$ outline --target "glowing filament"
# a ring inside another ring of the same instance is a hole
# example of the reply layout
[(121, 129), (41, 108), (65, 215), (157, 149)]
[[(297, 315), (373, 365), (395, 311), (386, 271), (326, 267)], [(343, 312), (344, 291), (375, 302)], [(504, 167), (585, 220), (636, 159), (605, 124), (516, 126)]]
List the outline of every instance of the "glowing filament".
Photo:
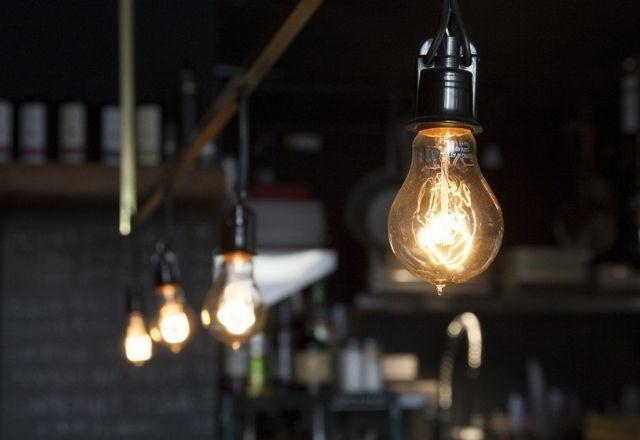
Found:
[[(251, 328), (256, 321), (256, 317), (251, 299), (247, 299), (251, 292), (252, 286), (243, 286), (241, 282), (236, 282), (229, 285), (225, 288), (216, 316), (218, 320), (226, 329), (230, 333), (234, 335), (241, 335)], [(250, 290), (245, 292), (246, 288)]]
[[(469, 187), (459, 179), (448, 176), (448, 154), (441, 152), (441, 158), (442, 172), (424, 182), (420, 190), (418, 198), (418, 205), (413, 218), (418, 225), (414, 229), (416, 241), (425, 253), (432, 264), (454, 271), (461, 271), (472, 250), (477, 227), (475, 214), (471, 206), (471, 193)], [(425, 208), (424, 200), (428, 201)]]
[(179, 344), (183, 342), (189, 337), (190, 331), (190, 325), (189, 320), (184, 310), (180, 304), (173, 302), (169, 302), (162, 306), (160, 311), (159, 328), (162, 339), (169, 344)]

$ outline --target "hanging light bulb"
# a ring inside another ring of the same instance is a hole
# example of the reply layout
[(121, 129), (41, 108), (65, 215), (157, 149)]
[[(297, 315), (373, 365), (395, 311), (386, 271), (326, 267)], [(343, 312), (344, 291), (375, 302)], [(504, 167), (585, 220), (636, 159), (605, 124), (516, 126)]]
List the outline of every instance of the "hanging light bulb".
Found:
[(135, 366), (141, 366), (146, 362), (151, 359), (153, 353), (152, 342), (151, 338), (147, 330), (144, 318), (139, 309), (140, 308), (139, 297), (137, 303), (131, 292), (127, 292), (127, 307), (128, 315), (123, 344), (124, 352), (127, 360)]
[[(501, 245), (503, 233), (503, 221), (501, 209), (495, 197), (481, 173), (476, 156), (476, 144), (473, 134), (482, 130), (475, 117), (475, 83), (477, 64), (477, 53), (465, 34), (456, 0), (447, 0), (437, 36), (425, 42), (418, 57), (416, 115), (408, 127), (417, 132), (412, 147), (412, 163), (408, 174), (391, 207), (388, 222), (388, 231), (391, 248), (409, 272), (434, 285), (440, 295), (447, 284), (464, 282), (483, 272), (493, 261)], [(460, 39), (454, 36), (454, 29), (459, 33)], [(453, 26), (448, 25), (451, 18), (455, 21)]]
[(206, 297), (201, 314), (202, 324), (219, 340), (237, 349), (252, 336), (262, 329), (266, 313), (266, 306), (264, 299), (253, 278), (253, 255), (246, 252), (228, 252), (221, 256), (218, 273), (209, 292)]
[(215, 279), (205, 299), (201, 313), (202, 324), (219, 340), (235, 349), (239, 348), (241, 344), (263, 328), (267, 308), (264, 299), (253, 278), (253, 260), (255, 245), (255, 215), (246, 203), (249, 160), (249, 117), (247, 95), (240, 95), (238, 103), (239, 111), (239, 145), (238, 177), (234, 199), (223, 211), (220, 236), (221, 242)]
[(163, 343), (169, 347), (172, 352), (179, 353), (193, 334), (194, 324), (194, 314), (187, 302), (181, 285), (178, 280), (179, 276), (176, 256), (160, 242), (157, 246), (157, 252), (154, 258), (156, 263), (156, 285), (155, 290), (157, 298), (157, 307), (151, 331), (151, 336), (155, 342)]

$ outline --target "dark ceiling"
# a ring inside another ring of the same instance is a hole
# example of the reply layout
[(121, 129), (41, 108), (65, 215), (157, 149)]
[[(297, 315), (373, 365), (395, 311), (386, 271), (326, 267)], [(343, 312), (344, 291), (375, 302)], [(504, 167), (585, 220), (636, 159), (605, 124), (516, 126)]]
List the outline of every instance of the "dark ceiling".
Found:
[[(526, 2), (500, 0), (460, 1), (469, 34), (480, 49), (483, 92), (533, 104), (602, 93), (616, 79), (622, 58), (640, 51), (640, 37), (637, 32), (640, 15), (640, 2), (629, 0), (608, 1), (576, 0)], [(410, 89), (413, 81), (414, 56), (420, 43), (429, 36), (437, 23), (440, 1), (327, 0), (277, 67), (289, 79), (362, 89)], [(60, 2), (25, 0), (3, 0), (0, 4), (0, 53), (4, 59), (0, 75), (0, 93), (22, 99), (28, 94), (48, 93), (73, 94), (65, 81), (75, 81), (78, 90), (104, 100), (114, 91), (116, 72), (116, 2), (67, 0)], [(156, 95), (174, 84), (175, 70), (182, 64), (189, 64), (205, 73), (214, 62), (240, 63), (295, 2), (289, 1), (137, 0), (139, 79), (142, 94)]]
[[(533, 2), (494, 0), (475, 1), (460, 0), (464, 18), (470, 35), (479, 48), (482, 62), (480, 78), (486, 92), (488, 88), (509, 97), (529, 102), (565, 99), (562, 95), (578, 97), (607, 90), (609, 82), (617, 78), (623, 58), (640, 51), (640, 36), (637, 31), (640, 18), (640, 2), (627, 0), (608, 2), (588, 0), (545, 0)], [(420, 42), (427, 38), (436, 27), (441, 1), (365, 1), (359, 0), (341, 1), (329, 0), (323, 6), (279, 65), (308, 79), (358, 86), (373, 86), (383, 89), (398, 87), (405, 89), (412, 86), (415, 54)], [(260, 2), (222, 2), (222, 9), (228, 11), (232, 25), (221, 23), (222, 39), (239, 29), (249, 14), (256, 23), (269, 21), (271, 8)], [(229, 43), (225, 41), (223, 55), (234, 61), (238, 59), (231, 51), (240, 52), (247, 44), (247, 38), (257, 33), (243, 31)]]

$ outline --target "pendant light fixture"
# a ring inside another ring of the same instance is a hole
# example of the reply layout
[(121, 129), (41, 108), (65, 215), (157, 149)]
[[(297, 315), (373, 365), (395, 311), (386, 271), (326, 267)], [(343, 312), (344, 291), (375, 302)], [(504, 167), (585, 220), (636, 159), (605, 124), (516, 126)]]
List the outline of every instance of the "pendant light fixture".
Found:
[(496, 198), (481, 173), (476, 156), (476, 143), (473, 135), (481, 132), (482, 128), (476, 119), (476, 92), (478, 55), (465, 30), (457, 0), (445, 0), (438, 28), (434, 37), (424, 42), (418, 54), (415, 116), (407, 128), (417, 133), (412, 146), (412, 163), (408, 174), (391, 207), (388, 222), (388, 233), (392, 250), (410, 273), (435, 286), (440, 295), (447, 284), (464, 282), (483, 272), (493, 261), (501, 245), (503, 233), (503, 221), (501, 209)]
[(126, 291), (126, 304), (127, 320), (123, 342), (124, 353), (127, 360), (135, 366), (140, 367), (150, 360), (153, 354), (153, 347), (152, 340), (148, 332), (142, 311), (142, 300), (139, 294), (131, 289)]
[(247, 203), (247, 188), (249, 164), (249, 113), (247, 96), (241, 93), (238, 102), (239, 143), (238, 176), (233, 200), (223, 211), (220, 234), (221, 246), (218, 253), (220, 262), (213, 284), (206, 296), (201, 312), (201, 322), (216, 339), (237, 349), (253, 335), (263, 328), (267, 308), (264, 298), (255, 282), (253, 274), (253, 258), (255, 254), (255, 216)]
[(186, 299), (183, 288), (179, 279), (179, 269), (176, 255), (163, 242), (159, 242), (156, 247), (156, 253), (153, 258), (155, 266), (155, 277), (156, 309), (151, 330), (151, 336), (155, 342), (162, 343), (169, 347), (172, 352), (179, 353), (194, 333), (194, 314)]
[(136, 241), (137, 237), (135, 233), (129, 236), (124, 238), (125, 253), (128, 257), (128, 261), (126, 261), (126, 266), (129, 272), (129, 285), (125, 292), (125, 308), (127, 319), (123, 340), (123, 348), (126, 359), (135, 366), (140, 367), (150, 360), (153, 354), (153, 345), (152, 340), (149, 334), (143, 311), (143, 299), (140, 293), (138, 279), (139, 263), (138, 247)]

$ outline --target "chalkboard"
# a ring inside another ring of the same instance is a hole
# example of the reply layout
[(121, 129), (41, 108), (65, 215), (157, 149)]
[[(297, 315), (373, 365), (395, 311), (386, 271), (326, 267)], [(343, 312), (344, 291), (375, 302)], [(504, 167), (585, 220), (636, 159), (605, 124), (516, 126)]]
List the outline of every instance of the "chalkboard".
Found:
[[(141, 368), (130, 366), (123, 358), (121, 347), (125, 319), (123, 289), (128, 271), (114, 215), (15, 211), (4, 212), (1, 221), (1, 240), (2, 348), (1, 352), (2, 398), (1, 439), (98, 439), (103, 438), (214, 439), (217, 372), (216, 343), (200, 329), (189, 345), (178, 355), (156, 345), (153, 360)], [(176, 250), (180, 259), (186, 293), (194, 309), (198, 311), (211, 279), (211, 254), (215, 241), (213, 223), (210, 218), (194, 215), (180, 221), (176, 233)], [(152, 305), (150, 256), (160, 228), (152, 225), (139, 233), (141, 270), (145, 272), (147, 313)]]

